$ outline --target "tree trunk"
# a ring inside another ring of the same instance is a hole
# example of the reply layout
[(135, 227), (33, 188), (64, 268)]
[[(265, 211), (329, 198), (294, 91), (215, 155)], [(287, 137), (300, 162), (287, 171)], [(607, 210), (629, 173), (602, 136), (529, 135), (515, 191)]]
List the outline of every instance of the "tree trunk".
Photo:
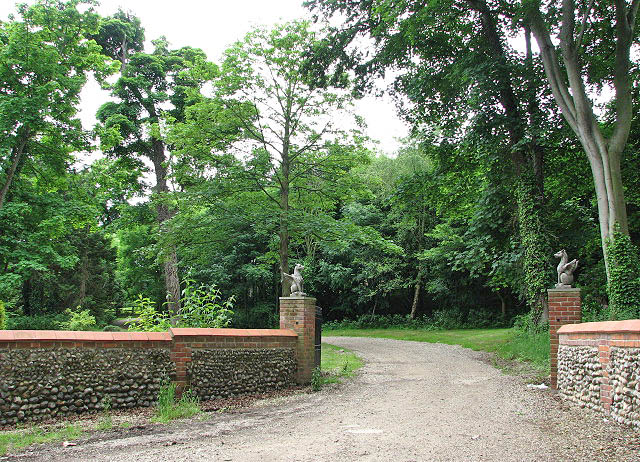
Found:
[(32, 290), (31, 277), (24, 280), (22, 287), (23, 309), (23, 315), (28, 316), (33, 315), (31, 307), (31, 296)]
[(501, 318), (504, 320), (505, 318), (506, 320), (506, 301), (505, 299), (500, 292), (500, 290), (498, 290), (497, 293), (497, 295), (500, 301)]
[[(288, 205), (289, 193), (288, 182), (283, 182), (280, 197), (281, 203), (279, 237), (280, 243), (279, 247), (280, 265), (280, 272), (289, 273), (288, 251), (289, 243)], [(289, 284), (282, 284), (282, 296), (287, 297), (291, 295)], [(285, 165), (283, 161), (283, 174), (285, 170)], [(286, 168), (287, 172), (286, 175), (288, 178), (288, 164)]]
[[(178, 262), (176, 248), (174, 244), (170, 244), (167, 254), (163, 262), (163, 269), (168, 308), (172, 318), (175, 318), (180, 309), (180, 284), (178, 272)], [(165, 160), (165, 156), (164, 143), (160, 140), (153, 140), (153, 161), (156, 178), (156, 183), (155, 192), (160, 194), (169, 192), (167, 181), (167, 170), (164, 164)], [(175, 215), (175, 211), (170, 210), (167, 204), (162, 202), (163, 198), (160, 198), (160, 202), (157, 206), (157, 218), (161, 234), (166, 232), (167, 221)]]
[(84, 301), (86, 297), (87, 289), (87, 285), (89, 277), (89, 266), (88, 247), (88, 243), (85, 241), (85, 245), (82, 250), (82, 254), (80, 260), (80, 264), (79, 273), (80, 279), (79, 283), (77, 300), (74, 307), (82, 306)]
[(28, 129), (14, 148), (12, 148), (10, 158), (10, 165), (6, 175), (5, 182), (0, 191), (0, 209), (2, 208), (5, 202), (8, 191), (16, 174), (19, 165), (29, 136)]
[(419, 273), (418, 278), (415, 287), (414, 291), (414, 295), (412, 304), (411, 313), (410, 315), (411, 319), (415, 319), (416, 317), (419, 298), (420, 294), (421, 286), (421, 277)]
[[(282, 272), (289, 273), (289, 242), (290, 238), (289, 229), (289, 194), (290, 160), (289, 156), (290, 144), (290, 120), (291, 97), (287, 99), (287, 111), (285, 114), (285, 121), (283, 139), (280, 186), (280, 227), (279, 231), (280, 247), (279, 246), (281, 278), (282, 280)], [(282, 289), (282, 296), (287, 297), (291, 295), (290, 286), (283, 284)]]
[[(630, 74), (630, 48), (633, 42), (635, 23), (639, 2), (635, 0), (629, 9), (623, 0), (614, 0), (616, 21), (615, 25), (616, 39), (614, 78), (616, 118), (611, 137), (607, 140), (601, 130), (600, 125), (593, 112), (593, 105), (586, 93), (580, 60), (583, 33), (589, 11), (584, 14), (583, 21), (576, 38), (575, 4), (574, 0), (565, 0), (562, 4), (562, 21), (559, 34), (560, 41), (558, 47), (552, 41), (550, 32), (540, 11), (534, 7), (527, 11), (526, 22), (530, 26), (540, 50), (546, 76), (556, 102), (568, 124), (576, 135), (582, 146), (591, 166), (597, 201), (602, 245), (608, 282), (610, 279), (609, 262), (607, 256), (607, 243), (617, 224), (623, 233), (628, 234), (628, 223), (620, 167), (620, 157), (626, 145), (630, 130), (632, 117), (632, 104)], [(559, 48), (564, 68), (560, 67), (558, 56)]]

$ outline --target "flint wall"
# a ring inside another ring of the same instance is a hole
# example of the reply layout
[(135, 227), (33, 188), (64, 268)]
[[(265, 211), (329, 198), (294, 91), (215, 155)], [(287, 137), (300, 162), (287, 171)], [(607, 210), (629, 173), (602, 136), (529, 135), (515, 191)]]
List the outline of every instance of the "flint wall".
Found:
[(583, 406), (603, 412), (619, 423), (640, 428), (640, 320), (631, 320), (564, 325), (558, 330), (559, 342), (557, 365), (557, 383), (559, 392), (566, 398)]
[(59, 331), (0, 331), (0, 425), (12, 424), (23, 421), (37, 421), (58, 416), (99, 410), (106, 404), (113, 408), (127, 408), (152, 405), (157, 399), (159, 388), (168, 380), (174, 381), (180, 391), (188, 387), (203, 399), (207, 399), (263, 391), (290, 386), (296, 382), (298, 333), (287, 329), (170, 329), (170, 332), (81, 332)]

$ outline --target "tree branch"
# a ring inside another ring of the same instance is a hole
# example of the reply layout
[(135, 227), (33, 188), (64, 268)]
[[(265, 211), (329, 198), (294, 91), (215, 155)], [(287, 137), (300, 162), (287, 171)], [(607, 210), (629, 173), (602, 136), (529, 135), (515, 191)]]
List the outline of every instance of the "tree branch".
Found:
[(590, 0), (585, 10), (582, 18), (581, 23), (580, 29), (576, 41), (576, 48), (577, 52), (581, 48), (584, 32), (586, 28), (586, 24), (588, 17), (589, 13), (590, 13), (593, 6), (594, 0)]

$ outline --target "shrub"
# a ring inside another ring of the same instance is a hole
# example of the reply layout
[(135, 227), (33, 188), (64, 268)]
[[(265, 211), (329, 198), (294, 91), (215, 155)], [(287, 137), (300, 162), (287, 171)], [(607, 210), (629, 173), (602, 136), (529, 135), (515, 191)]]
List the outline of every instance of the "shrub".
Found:
[(167, 331), (171, 326), (170, 319), (166, 313), (158, 313), (153, 302), (149, 298), (139, 294), (137, 298), (130, 307), (126, 308), (131, 310), (136, 315), (137, 319), (129, 325), (129, 330), (136, 331), (143, 331), (147, 332), (152, 331)]
[(234, 312), (232, 323), (232, 327), (237, 328), (277, 328), (279, 325), (279, 311), (274, 303), (266, 302), (260, 302), (249, 308)]
[(60, 323), (60, 328), (64, 330), (79, 331), (84, 331), (95, 330), (97, 325), (95, 317), (91, 315), (89, 310), (79, 310), (80, 306), (76, 312), (68, 309), (64, 312), (70, 317), (67, 321)]
[(322, 371), (321, 371), (320, 367), (317, 367), (312, 371), (311, 384), (312, 391), (320, 391), (324, 382), (323, 377)]
[(28, 316), (12, 314), (7, 319), (7, 328), (13, 330), (55, 330), (59, 329), (61, 324), (68, 321), (68, 315), (64, 313)]
[[(196, 286), (195, 281), (188, 279), (183, 282), (185, 288), (182, 292), (182, 297), (180, 301), (181, 307), (174, 320), (176, 327), (211, 328), (228, 327), (232, 320), (233, 313), (231, 309), (234, 299), (233, 295), (226, 300), (222, 300), (220, 290), (213, 286), (200, 285)], [(129, 330), (154, 331), (165, 331), (172, 326), (170, 314), (156, 311), (155, 304), (147, 297), (143, 297), (141, 293), (129, 309), (133, 311), (139, 320), (130, 325)]]
[(124, 330), (118, 326), (114, 325), (105, 325), (103, 329), (104, 332), (120, 332)]
[(232, 307), (233, 309), (234, 296), (222, 301), (221, 292), (215, 285), (208, 286), (204, 285), (196, 286), (194, 280), (190, 279), (186, 279), (183, 283), (185, 287), (182, 293), (181, 304), (181, 308), (177, 316), (177, 324), (181, 327), (203, 327), (216, 328), (227, 327), (231, 322), (233, 314)]

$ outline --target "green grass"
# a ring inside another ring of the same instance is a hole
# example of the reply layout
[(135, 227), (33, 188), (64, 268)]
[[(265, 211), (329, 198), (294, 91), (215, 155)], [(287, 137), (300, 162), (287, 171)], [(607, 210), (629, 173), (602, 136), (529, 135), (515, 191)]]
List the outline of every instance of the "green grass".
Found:
[(156, 422), (166, 423), (172, 420), (191, 417), (200, 413), (201, 411), (199, 399), (188, 390), (184, 391), (180, 399), (176, 401), (175, 395), (176, 387), (175, 383), (167, 383), (161, 388), (156, 409), (156, 414), (152, 420)]
[(391, 329), (350, 329), (328, 330), (322, 333), (326, 336), (342, 336), (388, 338), (392, 339), (457, 345), (477, 351), (484, 351), (496, 353), (500, 359), (526, 361), (541, 374), (548, 374), (549, 368), (549, 340), (548, 333), (532, 334), (523, 333), (512, 329), (471, 329), (445, 330)]
[(363, 366), (363, 360), (350, 350), (325, 343), (322, 346), (320, 370), (315, 369), (312, 379), (312, 388), (316, 391), (320, 389), (323, 385), (331, 383), (339, 383), (345, 378), (352, 377), (357, 369)]
[(46, 430), (40, 427), (34, 427), (4, 432), (0, 432), (0, 455), (4, 455), (11, 451), (18, 451), (33, 444), (50, 443), (73, 440), (81, 436), (83, 432), (79, 426), (71, 424), (67, 424), (63, 429)]

